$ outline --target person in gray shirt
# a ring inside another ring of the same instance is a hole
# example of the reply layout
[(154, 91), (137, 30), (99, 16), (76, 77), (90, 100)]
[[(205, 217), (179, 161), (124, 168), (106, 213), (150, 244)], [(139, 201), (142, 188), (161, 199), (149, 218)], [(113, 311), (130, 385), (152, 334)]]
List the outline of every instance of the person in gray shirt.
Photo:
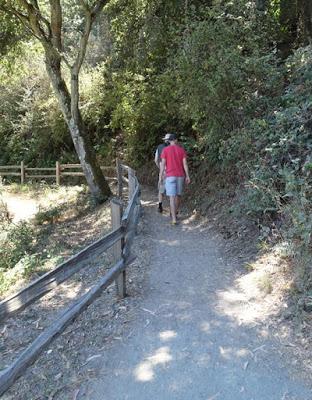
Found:
[[(160, 168), (161, 156), (163, 149), (169, 145), (169, 140), (170, 134), (166, 134), (162, 139), (163, 141), (157, 148), (155, 152), (155, 155), (154, 160), (157, 167)], [(162, 204), (163, 200), (163, 196), (165, 193), (165, 185), (164, 178), (158, 185), (158, 212), (162, 213), (163, 211), (163, 206)]]

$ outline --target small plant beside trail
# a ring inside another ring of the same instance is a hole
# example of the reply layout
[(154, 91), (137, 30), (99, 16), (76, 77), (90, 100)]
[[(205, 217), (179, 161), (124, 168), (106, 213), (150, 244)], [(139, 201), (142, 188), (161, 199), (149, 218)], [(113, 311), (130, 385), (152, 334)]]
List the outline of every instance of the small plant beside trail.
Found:
[(7, 223), (9, 223), (11, 220), (11, 218), (7, 205), (4, 201), (0, 199), (0, 224)]
[(22, 257), (30, 252), (35, 242), (34, 234), (34, 230), (31, 225), (32, 224), (22, 221), (17, 224), (8, 224), (2, 227), (3, 230), (0, 241), (1, 245), (0, 250), (0, 269), (4, 270), (8, 270), (18, 263), (18, 261), (22, 259)]

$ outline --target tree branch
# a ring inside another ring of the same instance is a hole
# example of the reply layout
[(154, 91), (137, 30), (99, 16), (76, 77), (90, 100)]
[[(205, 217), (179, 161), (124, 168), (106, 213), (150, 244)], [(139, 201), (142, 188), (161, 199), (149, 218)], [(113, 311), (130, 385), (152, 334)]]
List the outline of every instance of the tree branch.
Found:
[(52, 44), (60, 51), (62, 51), (62, 10), (60, 2), (60, 0), (49, 0), (50, 4), (51, 20)]
[(83, 0), (79, 0), (79, 2), (82, 7), (85, 11), (90, 12), (90, 8), (88, 4)]
[(91, 13), (92, 13), (93, 18), (94, 18), (101, 12), (104, 7), (109, 1), (110, 0), (98, 0), (93, 4)]
[(110, 0), (99, 0), (94, 3), (91, 8), (87, 4), (84, 0), (79, 0), (83, 8), (84, 8), (86, 21), (83, 33), (80, 42), (79, 51), (75, 62), (73, 66), (72, 71), (74, 75), (78, 75), (84, 59), (86, 52), (89, 36), (91, 31), (92, 25), (96, 17), (101, 11), (104, 7)]
[[(26, 10), (28, 19), (29, 26), (34, 33), (37, 38), (42, 41), (48, 41), (51, 33), (51, 31), (49, 23), (42, 15), (39, 8), (35, 7), (36, 6), (32, 5), (38, 3), (33, 1), (30, 3), (26, 0), (18, 0), (18, 1), (22, 7)], [(46, 34), (40, 23), (40, 21), (44, 23), (46, 26), (48, 30), (48, 35), (46, 35)], [(16, 8), (12, 7), (9, 8), (14, 9), (17, 14), (22, 14)]]
[(25, 28), (34, 36), (39, 40), (42, 40), (32, 28), (30, 23), (28, 15), (23, 13), (22, 11), (18, 10), (10, 5), (10, 4), (6, 5), (0, 5), (0, 8), (3, 12), (14, 15), (15, 17), (19, 19)]
[(89, 11), (85, 10), (85, 18), (86, 18), (84, 30), (81, 37), (80, 42), (78, 54), (75, 62), (73, 66), (72, 71), (74, 75), (78, 75), (79, 72), (83, 62), (86, 52), (88, 41), (92, 26), (92, 15)]
[(32, 5), (39, 10), (39, 5), (37, 0), (29, 0)]

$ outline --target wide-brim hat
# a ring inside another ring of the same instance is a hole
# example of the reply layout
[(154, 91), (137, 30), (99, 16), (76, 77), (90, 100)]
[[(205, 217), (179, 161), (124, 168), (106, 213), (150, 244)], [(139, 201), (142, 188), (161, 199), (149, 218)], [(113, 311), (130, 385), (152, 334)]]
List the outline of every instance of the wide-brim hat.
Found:
[(169, 133), (168, 133), (161, 139), (165, 141), (171, 140), (170, 139), (171, 134)]

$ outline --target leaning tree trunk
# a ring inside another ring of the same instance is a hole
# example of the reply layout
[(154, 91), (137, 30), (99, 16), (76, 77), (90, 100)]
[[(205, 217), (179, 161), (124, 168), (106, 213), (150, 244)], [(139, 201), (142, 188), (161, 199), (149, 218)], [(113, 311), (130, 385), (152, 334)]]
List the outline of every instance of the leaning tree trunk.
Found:
[(104, 177), (101, 169), (96, 159), (96, 156), (92, 145), (86, 131), (86, 130), (78, 108), (75, 116), (72, 116), (68, 124), (70, 132), (74, 145), (77, 154), (89, 187), (92, 194), (96, 199), (97, 201), (101, 202), (107, 199), (111, 194), (111, 192), (107, 182)]
[(89, 137), (86, 131), (84, 123), (79, 110), (79, 99), (78, 74), (72, 73), (71, 82), (71, 95), (69, 92), (61, 74), (59, 57), (55, 55), (46, 57), (46, 68), (50, 78), (65, 120), (68, 126), (74, 145), (77, 154), (89, 187), (91, 193), (98, 202), (105, 201), (111, 194), (109, 186), (96, 159), (95, 152), (93, 148)]
[[(79, 109), (79, 84), (78, 77), (86, 52), (88, 41), (92, 26), (96, 18), (109, 0), (95, 0), (92, 6), (86, 1), (79, 2), (85, 15), (85, 22), (77, 50), (77, 56), (73, 65), (71, 66), (64, 53), (62, 37), (64, 33), (62, 30), (63, 18), (61, 0), (50, 0), (50, 21), (42, 14), (37, 0), (20, 0), (13, 2), (9, 1), (1, 2), (0, 8), (9, 14), (17, 16), (35, 37), (40, 41), (44, 48), (46, 68), (52, 84), (65, 120), (68, 126), (84, 173), (91, 192), (95, 199), (100, 202), (106, 200), (111, 193), (108, 185), (96, 160), (95, 153), (84, 125)], [(71, 71), (71, 92), (70, 94), (62, 75), (61, 64), (62, 58)]]

